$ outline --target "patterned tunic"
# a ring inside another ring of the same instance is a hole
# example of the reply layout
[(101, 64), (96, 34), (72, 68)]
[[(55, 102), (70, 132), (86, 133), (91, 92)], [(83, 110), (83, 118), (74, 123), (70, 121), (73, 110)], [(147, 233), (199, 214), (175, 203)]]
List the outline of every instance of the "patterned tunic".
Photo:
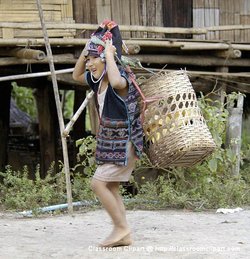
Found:
[[(119, 165), (127, 165), (128, 149), (128, 142), (131, 141), (135, 149), (136, 155), (140, 158), (143, 147), (143, 132), (140, 117), (140, 113), (138, 101), (139, 94), (138, 92), (129, 79), (127, 74), (123, 69), (119, 69), (122, 76), (127, 80), (129, 88), (128, 89), (128, 94), (124, 99), (116, 93), (115, 89), (109, 84), (106, 92), (102, 115), (99, 114), (100, 120), (100, 125), (97, 137), (96, 161), (98, 164), (109, 163), (113, 163)], [(99, 83), (93, 83), (90, 76), (90, 72), (86, 71), (85, 75), (86, 81), (95, 93), (96, 102), (98, 112), (99, 108), (97, 98)]]

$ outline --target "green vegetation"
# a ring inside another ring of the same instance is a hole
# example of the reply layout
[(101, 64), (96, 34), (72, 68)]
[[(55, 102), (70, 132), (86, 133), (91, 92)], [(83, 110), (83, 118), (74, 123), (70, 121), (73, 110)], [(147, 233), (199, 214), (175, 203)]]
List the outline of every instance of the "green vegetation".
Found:
[[(235, 157), (229, 147), (226, 149), (222, 147), (226, 137), (226, 126), (228, 114), (225, 105), (221, 105), (219, 102), (215, 105), (213, 101), (201, 96), (199, 103), (210, 130), (216, 143), (217, 148), (213, 154), (205, 161), (190, 168), (174, 168), (164, 169), (158, 168), (158, 173), (159, 177), (154, 181), (148, 181), (139, 188), (138, 198), (150, 201), (157, 201), (157, 203), (149, 203), (142, 205), (150, 208), (155, 207), (162, 208), (171, 207), (199, 209), (249, 205), (250, 203), (250, 178), (249, 174), (250, 170), (250, 163), (245, 159), (250, 150), (250, 145), (242, 144), (242, 152), (241, 157), (243, 166), (239, 176), (233, 177), (230, 172), (231, 167), (235, 162)], [(139, 173), (142, 178), (141, 168), (149, 168), (154, 169), (154, 167), (146, 157), (139, 164), (135, 173)], [(226, 98), (231, 101), (237, 98), (237, 94), (233, 93)]]
[[(202, 95), (199, 101), (202, 110), (217, 146), (216, 150), (208, 159), (197, 165), (190, 168), (156, 168), (148, 159), (145, 155), (138, 163), (131, 183), (136, 190), (136, 194), (132, 197), (126, 192), (125, 187), (120, 190), (129, 201), (128, 208), (158, 209), (170, 208), (187, 208), (197, 210), (225, 207), (245, 206), (250, 204), (250, 163), (248, 159), (250, 152), (250, 145), (246, 143), (242, 143), (242, 164), (240, 174), (233, 177), (230, 173), (231, 166), (236, 161), (230, 149), (223, 148), (223, 143), (225, 143), (226, 126), (228, 113), (224, 106), (216, 104)], [(0, 184), (0, 204), (7, 209), (23, 210), (30, 209), (37, 211), (39, 207), (66, 202), (65, 183), (64, 176), (61, 172), (52, 177), (53, 166), (45, 179), (39, 178), (39, 166), (37, 169), (35, 181), (28, 178), (29, 173), (26, 167), (21, 171), (15, 172), (8, 166), (5, 171), (0, 174), (3, 180)], [(74, 201), (82, 200), (97, 201), (90, 188), (90, 179), (96, 167), (94, 159), (95, 146), (96, 144), (95, 138), (90, 136), (79, 140), (76, 144), (79, 148), (78, 161), (76, 166), (71, 169), (72, 179), (72, 192)], [(229, 100), (234, 98), (238, 95), (235, 94), (228, 96)], [(151, 179), (154, 171), (155, 178)]]
[(63, 96), (64, 101), (65, 99), (63, 107), (63, 112), (64, 118), (69, 119), (73, 116), (74, 99), (74, 91), (61, 91)]
[(64, 200), (64, 193), (61, 191), (65, 188), (56, 183), (63, 183), (56, 177), (52, 177), (49, 170), (48, 174), (45, 179), (40, 179), (40, 170), (39, 166), (37, 167), (34, 180), (29, 179), (29, 171), (27, 167), (24, 167), (22, 171), (13, 171), (9, 165), (4, 173), (0, 172), (0, 176), (3, 178), (3, 182), (0, 185), (0, 195), (1, 193), (0, 203), (2, 203), (6, 209), (24, 210), (31, 209), (35, 212), (37, 212), (38, 208), (42, 206), (46, 206), (50, 204)]
[(23, 87), (18, 86), (16, 82), (13, 82), (12, 84), (13, 88), (12, 92), (12, 96), (14, 99), (18, 107), (24, 112), (25, 112), (33, 118), (33, 119), (37, 117), (37, 112), (35, 99), (33, 94), (33, 90), (29, 88)]
[[(9, 165), (4, 172), (0, 172), (0, 176), (3, 180), (0, 183), (0, 205), (6, 209), (19, 211), (28, 210), (32, 210), (34, 214), (39, 214), (39, 208), (46, 206), (65, 203), (67, 202), (65, 185), (65, 175), (61, 172), (53, 176), (54, 167), (52, 165), (45, 179), (40, 179), (40, 169), (38, 165), (34, 180), (30, 179), (29, 174), (30, 172), (26, 166), (20, 171), (14, 171)], [(81, 173), (76, 173), (72, 181), (72, 195), (74, 201), (89, 200), (94, 201), (96, 200), (93, 193), (90, 188), (90, 177), (84, 177)]]

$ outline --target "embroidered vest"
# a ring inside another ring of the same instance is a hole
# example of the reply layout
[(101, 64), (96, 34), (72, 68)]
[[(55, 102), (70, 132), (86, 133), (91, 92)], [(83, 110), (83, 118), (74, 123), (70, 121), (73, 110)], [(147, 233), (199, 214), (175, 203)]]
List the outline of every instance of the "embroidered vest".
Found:
[[(130, 80), (126, 72), (122, 69), (120, 69), (121, 76), (122, 76), (128, 81), (128, 93), (125, 99), (119, 96), (109, 83), (104, 102), (103, 110), (102, 114), (99, 114), (100, 122), (99, 130), (97, 135), (96, 164), (111, 163), (119, 165), (127, 165), (128, 149), (128, 142), (131, 141), (134, 146), (136, 154), (139, 158), (141, 156), (143, 147), (143, 131), (140, 119), (140, 113), (138, 101), (139, 94), (138, 92)], [(85, 75), (86, 81), (94, 92), (97, 109), (99, 113), (97, 98), (99, 83), (93, 83), (90, 76), (90, 72), (86, 71)]]

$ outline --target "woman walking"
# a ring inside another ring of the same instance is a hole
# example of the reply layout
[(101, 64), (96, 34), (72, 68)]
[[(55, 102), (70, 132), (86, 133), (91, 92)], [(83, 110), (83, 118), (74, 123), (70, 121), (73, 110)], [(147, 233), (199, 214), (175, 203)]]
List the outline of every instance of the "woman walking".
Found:
[(130, 245), (132, 241), (130, 228), (126, 219), (126, 213), (124, 204), (119, 191), (120, 182), (124, 182), (129, 181), (132, 172), (135, 166), (136, 159), (141, 156), (143, 145), (143, 132), (140, 120), (140, 114), (138, 102), (139, 95), (136, 89), (131, 82), (128, 74), (123, 67), (120, 66), (118, 62), (121, 58), (122, 48), (122, 41), (119, 29), (116, 23), (106, 19), (92, 35), (81, 54), (75, 66), (73, 73), (74, 80), (87, 83), (94, 92), (95, 99), (100, 123), (99, 129), (96, 138), (97, 138), (96, 161), (98, 165), (97, 169), (93, 177), (91, 185), (94, 192), (111, 218), (113, 223), (113, 229), (110, 234), (100, 245), (104, 247), (123, 246)]

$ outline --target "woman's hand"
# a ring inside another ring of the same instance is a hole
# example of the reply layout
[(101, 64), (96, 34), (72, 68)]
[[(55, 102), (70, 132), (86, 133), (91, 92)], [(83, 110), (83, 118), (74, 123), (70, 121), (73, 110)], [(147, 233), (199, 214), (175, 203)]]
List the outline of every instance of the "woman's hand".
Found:
[(127, 92), (127, 87), (128, 87), (126, 79), (120, 75), (120, 72), (118, 68), (115, 60), (116, 50), (115, 46), (112, 45), (112, 41), (108, 40), (106, 42), (105, 52), (106, 66), (106, 68), (107, 72), (109, 81), (111, 86), (115, 89), (117, 89), (118, 94), (122, 96), (126, 96)]
[(85, 57), (87, 57), (89, 53), (88, 54), (88, 49), (87, 51), (90, 41), (86, 41), (88, 42), (86, 43), (84, 49), (82, 51), (81, 55)]
[(104, 50), (105, 56), (106, 57), (110, 55), (112, 55), (114, 58), (116, 51), (116, 49), (114, 45), (112, 44), (112, 40), (106, 40), (105, 51)]
[(81, 54), (78, 59), (75, 65), (74, 70), (72, 76), (74, 80), (83, 83), (85, 79), (84, 74), (86, 66), (86, 57), (88, 54), (88, 50), (87, 50), (89, 42), (89, 40), (85, 45), (84, 49), (82, 50)]

